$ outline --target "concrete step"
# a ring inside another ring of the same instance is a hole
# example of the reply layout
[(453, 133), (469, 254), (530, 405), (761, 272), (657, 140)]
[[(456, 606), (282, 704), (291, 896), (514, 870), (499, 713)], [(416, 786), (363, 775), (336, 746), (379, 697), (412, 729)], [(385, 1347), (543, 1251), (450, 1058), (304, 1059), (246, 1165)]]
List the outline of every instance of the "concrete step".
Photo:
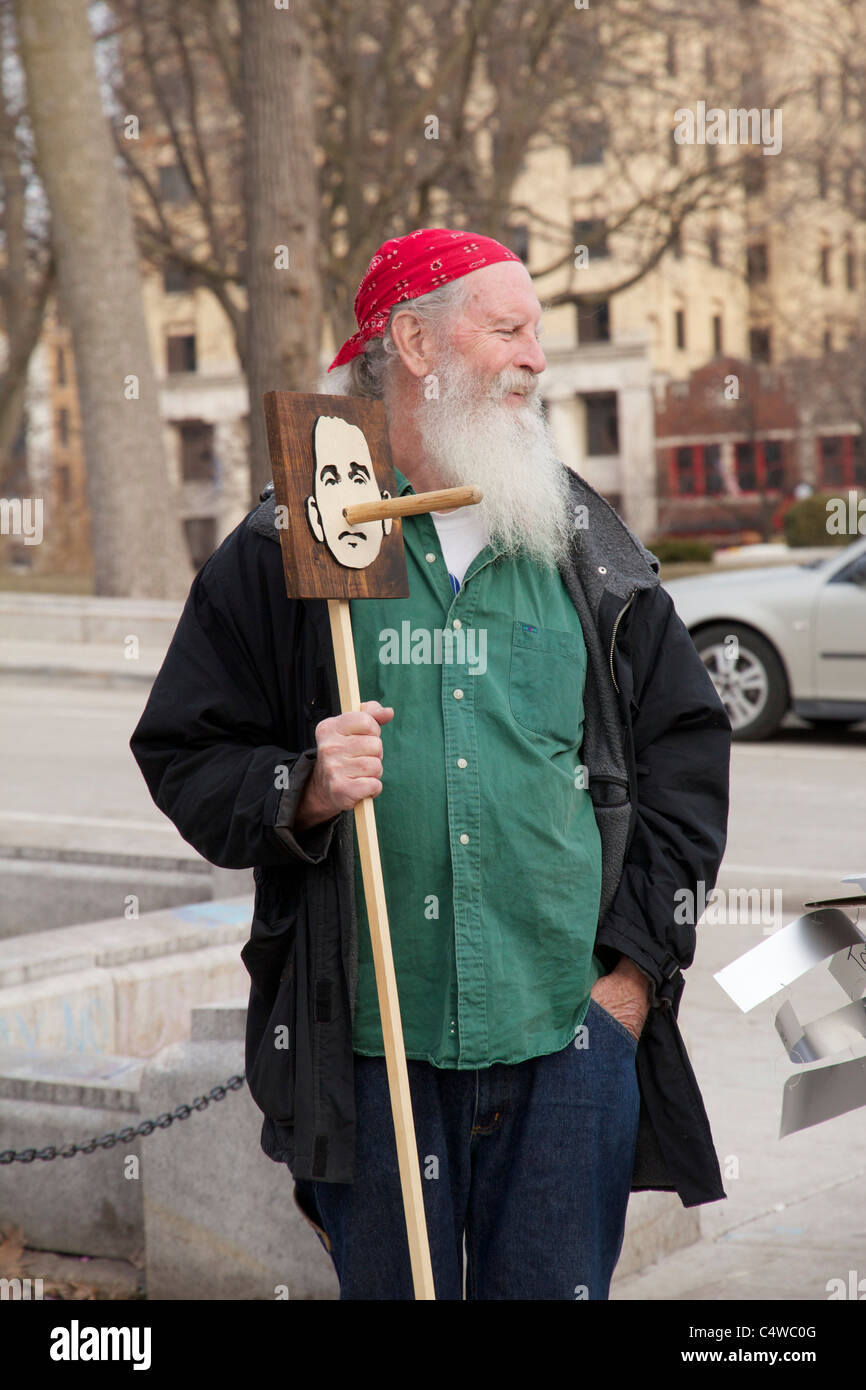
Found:
[(55, 856), (49, 851), (0, 849), (0, 877), (3, 883), (0, 898), (0, 940), (111, 918), (134, 908), (140, 915), (213, 898), (214, 880), (210, 865), (193, 861), (129, 856), (86, 856), (77, 851)]
[(133, 1057), (149, 1057), (165, 1045), (188, 1036), (190, 1007), (247, 993), (249, 981), (239, 953), (250, 932), (252, 894), (241, 898), (188, 904), (128, 920), (123, 917), (10, 938), (4, 945), (0, 970), (0, 1046), (32, 1053), (47, 1050), (84, 1054), (120, 1054)]

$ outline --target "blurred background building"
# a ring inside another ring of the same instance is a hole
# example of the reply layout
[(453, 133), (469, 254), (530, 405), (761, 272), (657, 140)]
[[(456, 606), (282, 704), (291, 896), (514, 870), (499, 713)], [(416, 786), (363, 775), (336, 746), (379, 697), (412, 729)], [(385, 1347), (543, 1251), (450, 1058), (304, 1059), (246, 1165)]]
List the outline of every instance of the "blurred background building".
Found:
[[(818, 41), (839, 30), (842, 0), (787, 3), (783, 20), (750, 0), (735, 0), (710, 28), (702, 7), (679, 12), (667, 26), (595, 27), (588, 61), (599, 80), (575, 78), (528, 133), (496, 218), (480, 219), (455, 206), (455, 186), (431, 189), (426, 221), (468, 226), (506, 239), (532, 272), (545, 312), (542, 393), (565, 461), (605, 495), (642, 538), (701, 535), (720, 540), (773, 535), (798, 485), (835, 489), (866, 486), (863, 288), (866, 271), (866, 55)], [(218, 49), (196, 48), (194, 71), (179, 52), (154, 55), (132, 22), (117, 29), (112, 72), (115, 94), (134, 93), (140, 129), (124, 150), (141, 241), (145, 305), (172, 475), (191, 559), (197, 568), (249, 509), (249, 397), (239, 350), (238, 316), (244, 307), (243, 269), (231, 231), (240, 225), (239, 117), (226, 95), (226, 68)], [(88, 511), (71, 339), (52, 298), (27, 376), (27, 423), (18, 447), (18, 486), (24, 452), (29, 483), (62, 503), (63, 524), (52, 526), (50, 544), (30, 550), (9, 538), (5, 559), (67, 573), (87, 573)], [(496, 112), (517, 76), (492, 49), (473, 84), (467, 109), (480, 113), (472, 143), (471, 177), (494, 182), (510, 156)], [(362, 249), (352, 245), (343, 219), (342, 310), (325, 314), (320, 358), (324, 368), (344, 335), (358, 271), (381, 239), (407, 229), (386, 212)], [(736, 142), (711, 143), (701, 107), (733, 115)], [(691, 139), (677, 139), (684, 110), (696, 115)], [(371, 116), (366, 148), (381, 145)], [(324, 253), (334, 264), (339, 226)]]

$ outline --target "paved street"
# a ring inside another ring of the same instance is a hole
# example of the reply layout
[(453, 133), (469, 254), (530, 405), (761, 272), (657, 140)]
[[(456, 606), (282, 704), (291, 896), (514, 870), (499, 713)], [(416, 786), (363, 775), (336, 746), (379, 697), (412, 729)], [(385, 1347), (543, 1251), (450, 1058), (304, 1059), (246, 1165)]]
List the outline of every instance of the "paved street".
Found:
[[(145, 685), (115, 688), (46, 679), (5, 675), (0, 680), (0, 754), (4, 771), (0, 795), (0, 846), (23, 845), (121, 852), (134, 846), (138, 852), (194, 857), (193, 851), (154, 806), (127, 744), (146, 699)], [(804, 895), (836, 887), (839, 876), (866, 864), (866, 729), (833, 737), (824, 736), (793, 725), (771, 744), (735, 745), (732, 770), (732, 805), (725, 870), (740, 886), (788, 886)]]

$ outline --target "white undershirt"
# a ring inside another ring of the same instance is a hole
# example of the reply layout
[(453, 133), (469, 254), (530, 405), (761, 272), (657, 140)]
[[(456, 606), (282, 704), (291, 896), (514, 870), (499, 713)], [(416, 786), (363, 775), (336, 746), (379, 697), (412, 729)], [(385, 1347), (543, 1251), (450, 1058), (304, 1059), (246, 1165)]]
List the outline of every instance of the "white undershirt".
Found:
[(489, 541), (488, 529), (475, 506), (468, 506), (444, 512), (431, 511), (431, 514), (449, 573), (461, 584), (469, 564)]

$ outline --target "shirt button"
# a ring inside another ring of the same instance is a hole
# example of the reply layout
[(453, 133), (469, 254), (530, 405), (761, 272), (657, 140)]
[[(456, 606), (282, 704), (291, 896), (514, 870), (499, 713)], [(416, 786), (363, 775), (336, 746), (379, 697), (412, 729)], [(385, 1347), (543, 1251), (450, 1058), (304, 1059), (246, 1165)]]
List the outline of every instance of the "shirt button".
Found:
[(607, 573), (607, 569), (603, 566), (598, 566), (598, 573), (603, 575)]
[(459, 836), (460, 843), (464, 845), (468, 843), (470, 838), (468, 834), (464, 832)]
[(429, 552), (425, 556), (426, 561), (431, 563), (436, 561), (436, 557), (435, 553)]
[(458, 700), (462, 699), (464, 692), (459, 687), (453, 691), (453, 697)]
[(459, 618), (455, 618), (452, 622), (452, 627), (458, 630), (462, 628), (462, 622)]
[(457, 759), (457, 766), (460, 768), (466, 768), (468, 764), (466, 759), (461, 757)]

